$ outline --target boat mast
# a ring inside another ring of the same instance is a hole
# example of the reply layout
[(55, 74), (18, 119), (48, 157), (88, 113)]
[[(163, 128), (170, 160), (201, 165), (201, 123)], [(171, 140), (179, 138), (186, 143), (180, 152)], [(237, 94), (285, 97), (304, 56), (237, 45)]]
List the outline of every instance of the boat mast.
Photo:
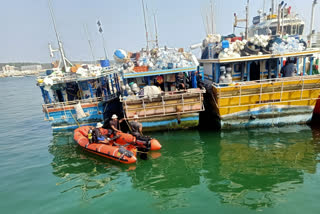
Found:
[(158, 32), (157, 27), (156, 16), (154, 12), (154, 17), (155, 31), (156, 46), (158, 48), (159, 48), (158, 37)]
[(99, 19), (97, 23), (99, 30), (100, 34), (101, 34), (103, 45), (105, 57), (105, 59), (108, 59), (108, 57), (105, 45), (105, 40), (103, 32), (102, 25)]
[(213, 5), (212, 0), (211, 1), (211, 18), (212, 24), (211, 22), (212, 28), (212, 33), (213, 35), (215, 31), (214, 28), (214, 18), (213, 9)]
[(281, 11), (281, 15), (282, 23), (281, 26), (282, 24), (281, 30), (281, 34), (283, 37), (284, 33), (284, 10), (287, 4), (286, 2), (285, 4), (282, 8)]
[(271, 11), (271, 15), (275, 14), (274, 13), (274, 0), (272, 0)]
[(143, 13), (144, 17), (144, 21), (146, 34), (146, 40), (147, 44), (146, 48), (147, 50), (147, 54), (149, 51), (149, 46), (148, 31), (146, 21), (145, 7), (144, 0), (142, 0)]
[(313, 33), (314, 19), (314, 15), (315, 7), (317, 3), (317, 0), (314, 0), (312, 6), (311, 17), (310, 26), (309, 41), (310, 42), (309, 46), (312, 47), (312, 37)]
[(247, 0), (246, 13), (246, 24), (245, 35), (245, 39), (248, 39), (249, 29), (249, 0)]
[(278, 6), (278, 16), (277, 14), (278, 19), (277, 26), (277, 32), (280, 36), (281, 33), (280, 24), (281, 13), (282, 7), (284, 5), (284, 1), (282, 1)]
[(88, 31), (87, 26), (88, 25), (84, 24), (84, 28), (87, 36), (88, 41), (92, 56), (93, 62), (94, 64), (95, 62), (95, 56), (94, 56), (92, 44), (90, 39)]
[(65, 71), (67, 71), (67, 65), (66, 61), (67, 61), (64, 53), (63, 46), (58, 33), (57, 30), (56, 24), (54, 16), (54, 13), (52, 7), (51, 0), (48, 0), (48, 3), (51, 16), (55, 32), (58, 43), (60, 55), (61, 55), (61, 60), (62, 60)]

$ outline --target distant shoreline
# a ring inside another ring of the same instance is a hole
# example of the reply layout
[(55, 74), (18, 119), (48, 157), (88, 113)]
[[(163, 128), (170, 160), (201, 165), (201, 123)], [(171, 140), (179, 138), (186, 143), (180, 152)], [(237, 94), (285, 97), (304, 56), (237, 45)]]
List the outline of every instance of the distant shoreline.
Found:
[(35, 76), (41, 74), (39, 73), (45, 72), (45, 68), (44, 70), (42, 69), (43, 70), (33, 71), (32, 70), (26, 71), (15, 71), (4, 73), (0, 73), (0, 78), (15, 77), (33, 76)]

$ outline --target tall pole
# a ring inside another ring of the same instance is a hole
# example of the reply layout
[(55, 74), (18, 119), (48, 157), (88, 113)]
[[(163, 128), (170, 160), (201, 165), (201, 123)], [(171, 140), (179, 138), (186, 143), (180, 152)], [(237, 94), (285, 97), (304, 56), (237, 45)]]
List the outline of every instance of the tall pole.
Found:
[(156, 46), (158, 49), (159, 45), (158, 38), (158, 32), (157, 27), (156, 16), (154, 12), (154, 17), (155, 31)]
[(86, 33), (89, 45), (91, 52), (93, 63), (95, 62), (95, 56), (94, 56), (92, 44), (90, 39), (88, 31), (87, 26), (88, 25), (84, 24), (84, 28)]
[(280, 36), (281, 32), (280, 25), (280, 20), (281, 16), (282, 6), (284, 5), (284, 1), (282, 1), (278, 6), (278, 19), (277, 28), (277, 32)]
[(247, 0), (246, 13), (246, 28), (245, 35), (245, 39), (248, 39), (249, 29), (249, 0)]
[(281, 11), (281, 4), (279, 4), (278, 7), (277, 23), (277, 34), (280, 35), (280, 17), (281, 13), (280, 15)]
[(210, 31), (209, 18), (207, 13), (206, 15), (206, 18), (207, 26), (209, 34), (214, 34), (211, 32)]
[(314, 0), (312, 6), (311, 18), (310, 25), (310, 31), (309, 35), (310, 47), (312, 47), (312, 37), (313, 33), (314, 19), (314, 15), (315, 7), (317, 3), (317, 0)]
[(61, 40), (60, 39), (59, 34), (58, 34), (56, 25), (54, 17), (54, 13), (52, 7), (51, 0), (48, 0), (48, 3), (51, 16), (55, 32), (58, 43), (60, 55), (61, 55), (61, 60), (62, 60), (65, 71), (67, 71), (67, 65), (65, 56)]
[(281, 27), (282, 25), (281, 30), (281, 34), (283, 37), (284, 33), (284, 10), (287, 4), (286, 2), (284, 6), (281, 10), (281, 16), (282, 22)]
[(103, 42), (104, 53), (105, 55), (105, 59), (108, 59), (108, 57), (105, 45), (105, 40), (104, 35), (102, 32), (101, 34)]
[(274, 0), (272, 0), (271, 11), (271, 15), (275, 14), (274, 13), (274, 8), (275, 10), (274, 5)]
[(99, 19), (97, 23), (99, 29), (98, 29), (101, 35), (103, 44), (104, 51), (105, 57), (105, 59), (108, 59), (108, 55), (107, 54), (104, 36), (101, 22), (100, 21)]
[(214, 18), (213, 9), (213, 5), (212, 0), (211, 1), (211, 18), (212, 24), (211, 22), (212, 28), (212, 33), (213, 35), (215, 30), (214, 29)]
[(149, 51), (149, 45), (148, 32), (146, 20), (145, 7), (144, 0), (142, 0), (143, 13), (144, 17), (144, 21), (146, 34), (146, 39), (147, 45), (146, 50), (147, 48), (147, 54)]

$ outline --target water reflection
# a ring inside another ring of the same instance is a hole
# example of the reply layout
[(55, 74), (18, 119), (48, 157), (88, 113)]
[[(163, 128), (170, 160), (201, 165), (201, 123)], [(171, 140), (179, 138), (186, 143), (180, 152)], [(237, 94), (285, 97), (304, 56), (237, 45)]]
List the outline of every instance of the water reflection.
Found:
[[(206, 143), (205, 145), (207, 153), (204, 165), (206, 169), (205, 175), (208, 184), (208, 188), (212, 191), (218, 193), (221, 203), (235, 204), (248, 207), (252, 209), (258, 209), (262, 207), (271, 207), (285, 199), (286, 194), (302, 185), (304, 180), (304, 173), (315, 173), (317, 161), (316, 157), (320, 151), (315, 150), (313, 136), (310, 128), (306, 126), (293, 126), (289, 127), (275, 128), (266, 129), (244, 130), (229, 132), (221, 132), (219, 142), (209, 144), (210, 139), (206, 134), (202, 138)], [(217, 151), (214, 156), (208, 154), (212, 151)], [(212, 164), (213, 162), (218, 164)]]
[(68, 192), (81, 190), (83, 200), (88, 200), (106, 195), (115, 191), (117, 187), (117, 183), (121, 182), (121, 173), (131, 168), (122, 166), (92, 155), (82, 150), (73, 140), (73, 133), (63, 132), (53, 134), (53, 139), (49, 147), (49, 152), (54, 156), (51, 164), (53, 168), (53, 174), (61, 178), (62, 180), (56, 184), (63, 187), (62, 193), (68, 193)]
[(189, 204), (185, 194), (189, 192), (194, 187), (200, 185), (201, 173), (204, 157), (201, 141), (198, 131), (182, 131), (173, 133), (171, 132), (157, 136), (157, 139), (161, 138), (161, 142), (163, 146), (161, 153), (161, 158), (138, 163), (136, 170), (127, 172), (132, 178), (133, 187), (140, 190), (149, 192), (157, 201), (155, 205), (159, 210), (164, 210), (176, 208), (187, 207)]
[[(307, 126), (291, 126), (278, 128), (214, 132), (200, 132), (195, 130), (152, 134), (162, 143), (163, 147), (160, 153), (153, 153), (148, 161), (138, 160), (137, 164), (129, 166), (103, 159), (82, 150), (72, 139), (72, 133), (55, 133), (49, 151), (53, 156), (52, 164), (53, 174), (59, 178), (57, 185), (62, 188), (62, 194), (82, 191), (82, 200), (90, 200), (112, 194), (121, 190), (135, 194), (136, 190), (149, 194), (154, 202), (153, 206), (161, 210), (166, 210), (184, 207), (189, 207), (196, 197), (202, 194), (213, 195), (219, 203), (236, 205), (256, 210), (266, 207), (273, 207), (285, 201), (290, 193), (300, 188), (304, 183), (305, 174), (315, 174), (320, 158), (320, 129), (312, 129)], [(149, 199), (143, 198), (138, 201), (143, 201)], [(117, 197), (115, 193), (112, 197)]]

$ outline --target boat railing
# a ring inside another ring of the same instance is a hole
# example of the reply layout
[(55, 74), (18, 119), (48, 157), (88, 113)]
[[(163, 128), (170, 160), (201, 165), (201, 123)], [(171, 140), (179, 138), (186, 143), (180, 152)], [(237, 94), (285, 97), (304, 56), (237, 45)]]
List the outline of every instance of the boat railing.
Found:
[[(125, 110), (127, 114), (126, 115), (127, 119), (132, 119), (134, 115), (128, 116), (128, 112), (141, 112), (138, 117), (149, 118), (159, 116), (166, 116), (182, 114), (189, 113), (194, 113), (204, 111), (203, 99), (203, 95), (205, 92), (205, 90), (188, 90), (186, 91), (165, 92), (155, 98), (155, 97), (151, 98), (147, 97), (139, 97), (135, 99), (131, 100), (123, 99), (125, 98), (120, 98), (120, 100), (124, 105)], [(191, 106), (193, 105), (199, 105), (200, 107), (196, 109), (190, 108), (186, 109), (187, 106)], [(163, 109), (155, 113), (150, 114), (150, 110), (151, 111), (155, 109)], [(172, 108), (176, 111), (168, 111), (167, 108)], [(173, 102), (169, 103), (169, 102), (174, 100), (178, 102)], [(191, 100), (185, 101), (190, 98)]]
[[(303, 97), (304, 92), (311, 91), (320, 90), (320, 75), (314, 75), (310, 76), (292, 77), (284, 78), (280, 78), (264, 80), (254, 81), (238, 84), (234, 84), (227, 86), (224, 84), (213, 84), (215, 90), (217, 91), (216, 96), (212, 96), (217, 107), (220, 108), (234, 106), (255, 106), (259, 104), (271, 103), (305, 101), (314, 100), (318, 100), (320, 93), (315, 97)], [(226, 106), (221, 106), (221, 99), (225, 98), (234, 99), (239, 99), (238, 104)], [(247, 97), (252, 97), (254, 96), (259, 96), (259, 101), (253, 104), (242, 104), (242, 98)], [(283, 93), (292, 93), (294, 92), (300, 92), (300, 96), (299, 99), (293, 99), (283, 100)], [(273, 99), (265, 101), (262, 100), (263, 95), (267, 95), (280, 94), (279, 99)], [(231, 90), (233, 94), (226, 94), (228, 93), (222, 90), (227, 88), (235, 88), (235, 90)], [(317, 80), (312, 83), (305, 83), (309, 80)], [(258, 93), (256, 92), (258, 88)], [(269, 86), (271, 83), (271, 87)]]
[(118, 95), (116, 94), (110, 94), (110, 95), (98, 97), (85, 99), (76, 100), (63, 102), (56, 102), (47, 104), (43, 104), (43, 107), (48, 108), (59, 108), (65, 106), (72, 106), (78, 104), (78, 103), (83, 104), (88, 104), (97, 103), (105, 101), (109, 101), (114, 99), (118, 97)]

